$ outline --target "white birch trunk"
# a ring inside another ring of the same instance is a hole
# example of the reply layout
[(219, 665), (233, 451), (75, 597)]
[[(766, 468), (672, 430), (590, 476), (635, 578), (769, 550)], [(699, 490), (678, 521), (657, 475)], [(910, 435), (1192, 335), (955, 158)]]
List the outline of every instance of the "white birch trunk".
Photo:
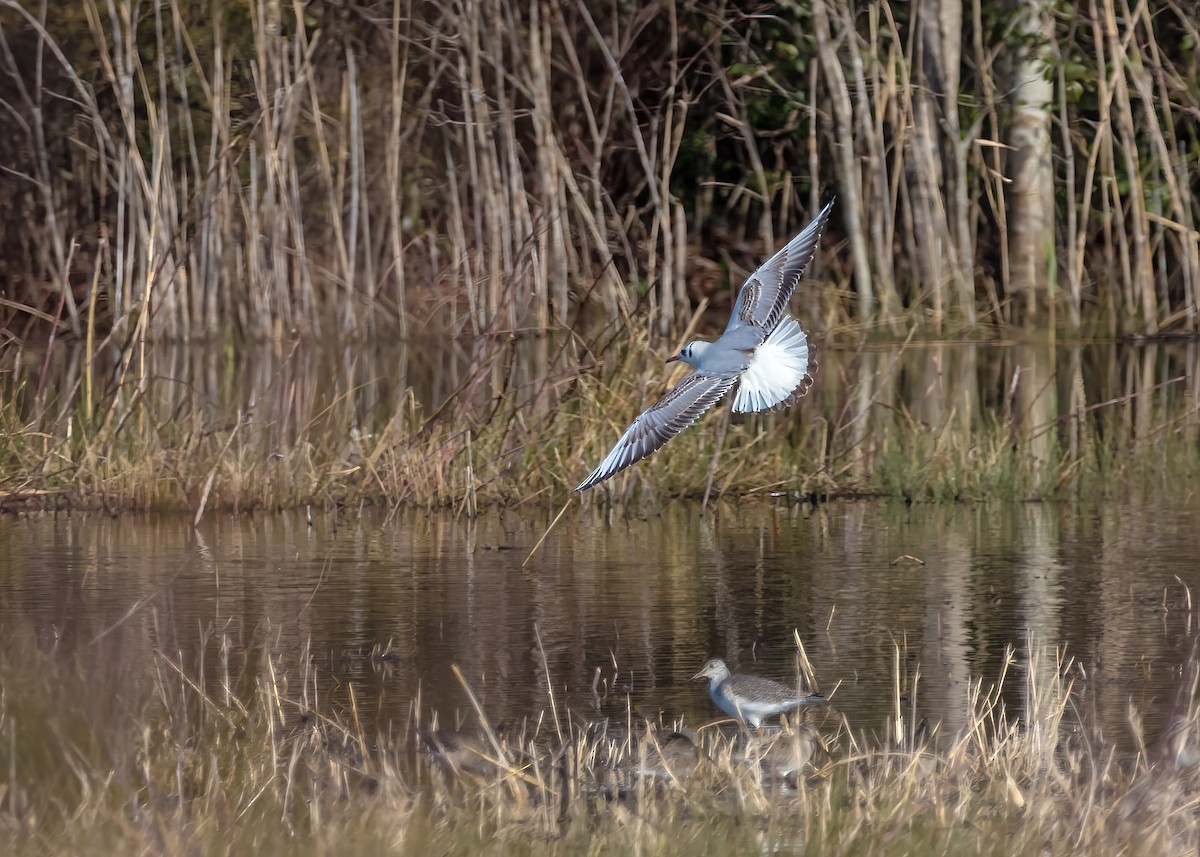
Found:
[(1024, 6), (1015, 25), (1025, 39), (1027, 48), (1014, 67), (1013, 112), (1008, 142), (1014, 151), (1010, 157), (1009, 220), (1010, 293), (1018, 300), (1017, 313), (1027, 321), (1038, 317), (1040, 308), (1049, 306), (1055, 264), (1054, 221), (1054, 176), (1051, 155), (1051, 129), (1052, 85), (1047, 72), (1046, 56), (1053, 25), (1048, 8), (1043, 1)]

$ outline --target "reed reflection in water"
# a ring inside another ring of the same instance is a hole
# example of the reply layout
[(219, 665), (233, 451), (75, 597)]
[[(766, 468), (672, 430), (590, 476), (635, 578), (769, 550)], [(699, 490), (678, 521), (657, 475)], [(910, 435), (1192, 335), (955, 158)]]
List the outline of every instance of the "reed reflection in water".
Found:
[[(99, 400), (106, 389), (127, 403), (114, 409), (122, 420), (135, 400), (154, 422), (121, 423), (124, 431), (159, 432), (172, 425), (178, 436), (149, 438), (148, 448), (164, 443), (187, 464), (194, 449), (208, 449), (193, 465), (218, 472), (217, 491), (274, 503), (273, 492), (257, 498), (237, 481), (238, 464), (258, 467), (256, 478), (278, 481), (280, 491), (313, 491), (318, 498), (335, 499), (344, 476), (351, 491), (366, 478), (358, 468), (363, 457), (402, 469), (412, 453), (443, 461), (437, 478), (454, 484), (424, 486), (443, 502), (458, 499), (468, 462), (481, 489), (521, 483), (525, 468), (565, 493), (595, 463), (567, 442), (581, 431), (569, 400), (582, 367), (559, 339), (532, 336), (501, 345), (493, 341), (332, 345), (302, 339), (272, 347), (155, 347), (151, 351), (143, 390), (115, 388), (119, 364), (116, 353), (102, 353), (93, 366)], [(1012, 345), (949, 343), (869, 346), (846, 352), (818, 345), (820, 366), (813, 389), (795, 412), (733, 421), (714, 475), (715, 494), (788, 490), (912, 492), (913, 485), (930, 484), (939, 496), (957, 496), (972, 473), (1000, 472), (967, 496), (993, 492), (1004, 475), (1005, 437), (1021, 440), (1020, 458), (1068, 467), (1144, 443), (1200, 444), (1200, 344), (1193, 342), (1126, 344), (1029, 342)], [(84, 367), (81, 352), (58, 346), (46, 364), (35, 350), (5, 355), (0, 383), (8, 383), (21, 420), (41, 412), (70, 414), (77, 405)], [(737, 457), (747, 450), (749, 469), (761, 442), (797, 450), (798, 469), (772, 483), (764, 471), (749, 481)], [(489, 454), (475, 459), (464, 428), (495, 420), (501, 401), (508, 430), (492, 438)], [(1048, 466), (1040, 482), (1008, 486), (1016, 496), (1056, 496), (1058, 470)], [(924, 456), (946, 470), (933, 475), (912, 472), (913, 450), (900, 447), (928, 437)], [(424, 450), (414, 438), (437, 418), (449, 427), (436, 449)], [(388, 471), (381, 481), (391, 503), (409, 499), (401, 474)], [(709, 416), (700, 427), (718, 437), (730, 418), (726, 408)], [(292, 452), (316, 446), (313, 473)], [(550, 435), (561, 458), (536, 457)], [(48, 396), (42, 412), (34, 400), (37, 389)], [(52, 433), (71, 434), (60, 418)], [(968, 449), (982, 436), (991, 447)], [(630, 417), (646, 402), (628, 402)], [(368, 489), (380, 491), (380, 483), (367, 478)], [(609, 443), (604, 426), (594, 428)]]
[[(123, 683), (150, 680), (165, 658), (177, 663), (216, 697), (235, 692), (218, 672), (217, 638), (228, 634), (238, 664), (275, 654), (285, 675), (310, 650), (317, 658), (316, 700), (332, 711), (348, 705), (351, 685), (359, 711), (381, 729), (407, 717), (414, 702), (451, 724), (467, 711), (467, 697), (449, 668), (456, 663), (494, 720), (539, 716), (553, 693), (561, 714), (626, 716), (630, 704), (699, 722), (715, 717), (702, 684), (688, 681), (708, 656), (722, 656), (741, 670), (789, 681), (797, 666), (793, 632), (799, 632), (823, 690), (854, 727), (881, 733), (891, 712), (893, 663), (898, 645), (904, 674), (920, 683), (904, 687), (906, 710), (954, 729), (962, 725), (970, 679), (994, 680), (1009, 644), (1021, 649), (1030, 636), (1081, 661), (1078, 688), (1108, 735), (1126, 735), (1129, 702), (1143, 710), (1152, 736), (1165, 728), (1194, 625), (1182, 587), (1200, 585), (1194, 507), (1185, 497), (1142, 502), (1126, 498), (1094, 506), (1068, 504), (905, 505), (901, 503), (842, 502), (816, 506), (722, 503), (705, 515), (694, 504), (671, 504), (656, 518), (610, 520), (582, 511), (568, 515), (525, 569), (521, 564), (548, 522), (546, 515), (500, 512), (470, 520), (446, 514), (318, 513), (310, 529), (302, 513), (210, 516), (196, 532), (181, 518), (44, 515), (5, 521), (0, 542), (0, 623), (28, 631), (64, 656), (86, 647), (107, 651), (111, 674), (96, 677), (96, 693), (120, 696)], [(372, 649), (392, 653), (385, 661), (371, 658)]]

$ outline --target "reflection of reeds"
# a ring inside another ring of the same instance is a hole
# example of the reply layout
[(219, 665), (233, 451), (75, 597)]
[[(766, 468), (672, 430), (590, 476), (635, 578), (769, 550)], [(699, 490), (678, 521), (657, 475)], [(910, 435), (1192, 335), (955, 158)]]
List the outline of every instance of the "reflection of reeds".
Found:
[[(481, 347), (482, 358), (457, 360), (443, 348), (386, 349), (373, 357), (358, 346), (327, 350), (297, 339), (285, 348), (257, 350), (251, 359), (191, 349), (161, 350), (145, 363), (146, 380), (121, 376), (124, 363), (73, 360), (62, 346), (34, 361), (8, 359), (0, 422), (0, 501), (109, 508), (232, 509), (363, 502), (452, 506), (471, 515), (490, 503), (558, 502), (607, 451), (626, 425), (670, 383), (644, 332), (596, 353), (594, 366), (580, 366), (544, 337)], [(894, 351), (824, 352), (816, 386), (791, 413), (732, 419), (719, 411), (589, 496), (590, 501), (626, 503), (638, 491), (642, 497), (887, 495), (919, 500), (1059, 497), (1182, 485), (1195, 471), (1194, 450), (1200, 427), (1194, 401), (1197, 349), (1150, 344), (1138, 349), (1024, 345), (995, 350), (911, 343)]]
[[(413, 714), (402, 723), (364, 725), (358, 716), (362, 690), (348, 687), (345, 712), (318, 696), (313, 659), (306, 650), (295, 661), (263, 650), (233, 658), (230, 640), (184, 657), (144, 651), (153, 666), (140, 668), (85, 647), (74, 659), (57, 657), (10, 633), (0, 649), (0, 760), (4, 774), (0, 803), (7, 819), (0, 832), (6, 853), (155, 852), (292, 853), (298, 846), (342, 852), (475, 853), (482, 848), (550, 853), (746, 853), (795, 846), (823, 853), (835, 848), (881, 854), (989, 852), (1004, 853), (1183, 853), (1200, 846), (1194, 740), (1200, 718), (1195, 681), (1183, 684), (1176, 718), (1162, 750), (1144, 747), (1127, 760), (1103, 733), (1078, 718), (1071, 660), (1030, 642), (1023, 653), (1011, 652), (993, 683), (974, 678), (963, 701), (964, 725), (952, 733), (925, 725), (876, 738), (843, 717), (767, 735), (660, 725), (653, 719), (613, 723), (563, 713), (567, 728), (555, 730), (547, 713), (534, 711), (502, 732), (437, 729)], [(154, 676), (110, 681), (130, 668)], [(1130, 711), (1133, 734), (1141, 738), (1139, 717)]]

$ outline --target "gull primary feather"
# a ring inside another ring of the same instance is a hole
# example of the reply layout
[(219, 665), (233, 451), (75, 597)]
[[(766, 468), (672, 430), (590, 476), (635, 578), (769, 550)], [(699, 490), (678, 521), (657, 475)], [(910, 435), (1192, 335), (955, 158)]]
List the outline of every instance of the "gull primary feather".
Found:
[(832, 199), (808, 226), (752, 274), (739, 291), (727, 328), (716, 341), (693, 340), (666, 362), (683, 361), (695, 370), (648, 408), (626, 430), (602, 462), (575, 490), (585, 491), (654, 452), (693, 423), (736, 385), (733, 412), (758, 412), (786, 406), (804, 394), (812, 382), (809, 370), (811, 363), (807, 336), (797, 321), (783, 313), (815, 251), (834, 204)]

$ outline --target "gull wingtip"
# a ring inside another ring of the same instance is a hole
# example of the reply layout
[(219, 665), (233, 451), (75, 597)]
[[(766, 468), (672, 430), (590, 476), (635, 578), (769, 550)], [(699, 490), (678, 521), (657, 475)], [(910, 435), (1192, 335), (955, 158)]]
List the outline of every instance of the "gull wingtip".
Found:
[(574, 489), (574, 493), (581, 493), (593, 487), (601, 481), (603, 481), (603, 477), (597, 478), (599, 471), (594, 471)]
[(815, 220), (820, 221), (824, 221), (828, 219), (834, 207), (837, 200), (836, 194), (827, 201), (827, 202), (819, 212)]

